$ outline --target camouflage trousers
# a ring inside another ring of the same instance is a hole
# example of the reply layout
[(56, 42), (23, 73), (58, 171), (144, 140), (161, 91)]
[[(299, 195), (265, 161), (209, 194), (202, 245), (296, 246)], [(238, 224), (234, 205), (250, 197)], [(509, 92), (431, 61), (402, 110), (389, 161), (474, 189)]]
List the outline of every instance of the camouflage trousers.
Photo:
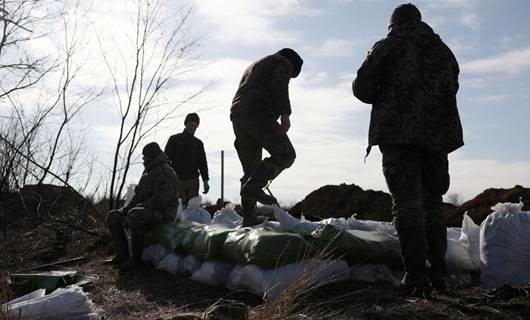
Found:
[(108, 227), (118, 223), (122, 224), (126, 228), (133, 230), (138, 233), (146, 233), (158, 224), (173, 222), (174, 216), (170, 216), (169, 212), (164, 212), (157, 210), (140, 207), (135, 207), (125, 213), (121, 210), (113, 210), (109, 212), (106, 220)]
[[(293, 164), (296, 157), (296, 153), (292, 144), (289, 138), (285, 133), (281, 132), (278, 122), (271, 117), (244, 117), (232, 119), (235, 138), (235, 147), (244, 171), (244, 178), (241, 180), (246, 180), (259, 165), (262, 164), (270, 168), (273, 173), (269, 180), (274, 179), (279, 173)], [(262, 160), (262, 151), (264, 148), (271, 156)]]
[(383, 171), (387, 185), (393, 200), (392, 212), (396, 228), (411, 228), (420, 226), (445, 225), (442, 197), (447, 191), (449, 187), (448, 159), (447, 154), (428, 151), (413, 145), (399, 144), (381, 145)]
[(179, 180), (178, 196), (182, 201), (183, 206), (187, 206), (189, 200), (199, 195), (199, 188), (200, 184), (198, 176), (197, 178), (187, 179), (183, 180)]

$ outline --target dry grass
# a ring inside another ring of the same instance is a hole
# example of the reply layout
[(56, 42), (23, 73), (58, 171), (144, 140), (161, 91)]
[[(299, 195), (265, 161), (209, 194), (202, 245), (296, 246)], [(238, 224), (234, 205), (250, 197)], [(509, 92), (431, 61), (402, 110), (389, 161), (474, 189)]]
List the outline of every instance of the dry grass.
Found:
[(7, 273), (2, 271), (1, 273), (0, 271), (0, 320), (14, 320), (17, 318), (16, 317), (9, 315), (7, 310), (3, 307), (3, 303), (4, 304), (13, 299), (14, 299), (14, 294), (11, 290), (8, 284), (7, 279)]

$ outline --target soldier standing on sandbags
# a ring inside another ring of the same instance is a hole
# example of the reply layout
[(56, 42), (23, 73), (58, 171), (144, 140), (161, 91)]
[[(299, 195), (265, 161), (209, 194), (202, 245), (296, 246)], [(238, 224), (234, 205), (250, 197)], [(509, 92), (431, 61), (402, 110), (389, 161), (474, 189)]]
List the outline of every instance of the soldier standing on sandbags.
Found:
[[(110, 211), (107, 217), (107, 224), (116, 245), (116, 255), (112, 260), (113, 264), (118, 264), (121, 269), (131, 269), (137, 267), (141, 262), (144, 244), (144, 234), (158, 224), (172, 222), (176, 214), (178, 203), (176, 196), (178, 185), (177, 175), (169, 165), (168, 158), (155, 141), (146, 145), (142, 152), (145, 169), (139, 182), (135, 189), (134, 197), (121, 209)], [(129, 256), (128, 242), (123, 227), (129, 227), (131, 235), (131, 256)]]
[[(375, 43), (359, 70), (353, 84), (353, 94), (363, 102), (372, 104), (368, 153), (373, 145), (378, 145), (382, 154), (383, 173), (393, 200), (392, 212), (399, 237), (406, 274), (402, 282), (407, 292), (418, 295), (428, 294), (432, 291), (430, 284), (439, 291), (446, 291), (444, 279), (445, 271), (445, 255), (447, 247), (447, 232), (442, 204), (442, 196), (449, 189), (448, 154), (463, 145), (463, 134), (456, 101), (456, 96), (459, 86), (458, 82), (459, 66), (452, 52), (427, 24), (421, 21), (421, 12), (413, 4), (404, 4), (395, 8), (390, 18), (389, 33), (387, 37)], [(430, 262), (431, 268), (426, 270), (426, 259)]]
[(179, 179), (179, 190), (178, 195), (182, 200), (184, 207), (187, 206), (189, 199), (193, 198), (199, 195), (199, 175), (202, 176), (203, 186), (203, 193), (207, 194), (210, 188), (209, 183), (209, 178), (207, 160), (204, 147), (203, 142), (194, 135), (200, 123), (199, 116), (195, 113), (190, 113), (185, 118), (184, 123), (185, 127), (182, 133), (172, 135), (169, 139), (165, 147), (165, 152), (169, 157), (171, 165), (177, 174)]
[[(265, 57), (248, 66), (243, 75), (232, 103), (230, 117), (235, 135), (235, 146), (245, 175), (241, 178), (241, 202), (243, 213), (243, 226), (251, 226), (259, 223), (256, 214), (256, 201), (269, 205), (278, 203), (274, 197), (265, 193), (262, 189), (281, 172), (293, 164), (296, 154), (287, 134), (290, 127), (290, 118), (291, 110), (288, 87), (291, 78), (296, 78), (300, 72), (303, 62), (300, 56), (293, 50), (289, 48), (285, 48), (275, 53)], [(271, 156), (262, 160), (262, 149), (266, 150)]]

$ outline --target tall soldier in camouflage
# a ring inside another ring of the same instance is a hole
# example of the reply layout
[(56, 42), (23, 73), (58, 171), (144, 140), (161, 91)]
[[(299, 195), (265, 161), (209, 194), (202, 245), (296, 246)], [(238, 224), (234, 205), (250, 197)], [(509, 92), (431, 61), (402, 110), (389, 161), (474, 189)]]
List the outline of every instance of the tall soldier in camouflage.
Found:
[[(303, 61), (293, 49), (285, 48), (253, 63), (245, 70), (232, 103), (230, 117), (235, 135), (235, 145), (244, 173), (241, 179), (241, 202), (243, 213), (243, 226), (251, 226), (259, 223), (256, 214), (256, 201), (269, 205), (278, 202), (272, 195), (267, 195), (263, 190), (269, 181), (274, 179), (279, 173), (293, 164), (296, 154), (287, 134), (290, 127), (290, 120), (291, 108), (288, 87), (291, 78), (296, 78), (300, 72)], [(262, 160), (262, 149), (266, 150), (271, 156)]]
[(178, 175), (179, 181), (179, 196), (182, 200), (184, 206), (187, 206), (189, 199), (193, 198), (199, 195), (199, 174), (202, 178), (203, 184), (203, 193), (207, 194), (210, 188), (209, 183), (209, 175), (206, 155), (203, 142), (194, 135), (200, 123), (200, 119), (197, 113), (189, 113), (185, 118), (184, 123), (185, 127), (183, 132), (173, 135), (169, 138), (164, 150), (170, 160), (170, 164)]
[[(383, 171), (388, 187), (393, 199), (393, 216), (400, 240), (406, 274), (402, 282), (409, 292), (420, 295), (429, 294), (432, 290), (430, 284), (439, 291), (445, 291), (445, 255), (447, 247), (447, 233), (442, 206), (442, 196), (449, 189), (448, 154), (463, 145), (463, 134), (456, 101), (456, 96), (459, 86), (458, 82), (459, 66), (452, 52), (427, 24), (421, 21), (421, 12), (412, 4), (404, 4), (395, 8), (390, 18), (389, 35), (375, 44), (359, 69), (353, 84), (353, 94), (363, 102), (372, 104), (368, 152), (372, 146), (378, 145), (382, 153)], [(431, 268), (426, 270), (426, 259), (430, 262)]]
[[(145, 169), (139, 182), (135, 189), (135, 195), (123, 208), (108, 212), (107, 223), (116, 246), (117, 252), (112, 262), (119, 265), (121, 269), (129, 269), (134, 268), (140, 264), (144, 245), (144, 234), (156, 225), (173, 221), (176, 214), (178, 203), (176, 196), (178, 181), (177, 175), (169, 165), (168, 158), (155, 141), (146, 145), (142, 150)], [(129, 227), (131, 235), (131, 256), (129, 256), (128, 242), (124, 232), (124, 227)]]

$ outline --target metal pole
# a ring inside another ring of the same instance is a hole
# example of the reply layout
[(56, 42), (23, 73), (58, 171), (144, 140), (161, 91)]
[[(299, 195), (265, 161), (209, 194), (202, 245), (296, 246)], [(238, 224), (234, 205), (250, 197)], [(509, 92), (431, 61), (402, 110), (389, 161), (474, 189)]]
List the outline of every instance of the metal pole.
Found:
[(224, 150), (221, 150), (221, 206), (224, 206)]

